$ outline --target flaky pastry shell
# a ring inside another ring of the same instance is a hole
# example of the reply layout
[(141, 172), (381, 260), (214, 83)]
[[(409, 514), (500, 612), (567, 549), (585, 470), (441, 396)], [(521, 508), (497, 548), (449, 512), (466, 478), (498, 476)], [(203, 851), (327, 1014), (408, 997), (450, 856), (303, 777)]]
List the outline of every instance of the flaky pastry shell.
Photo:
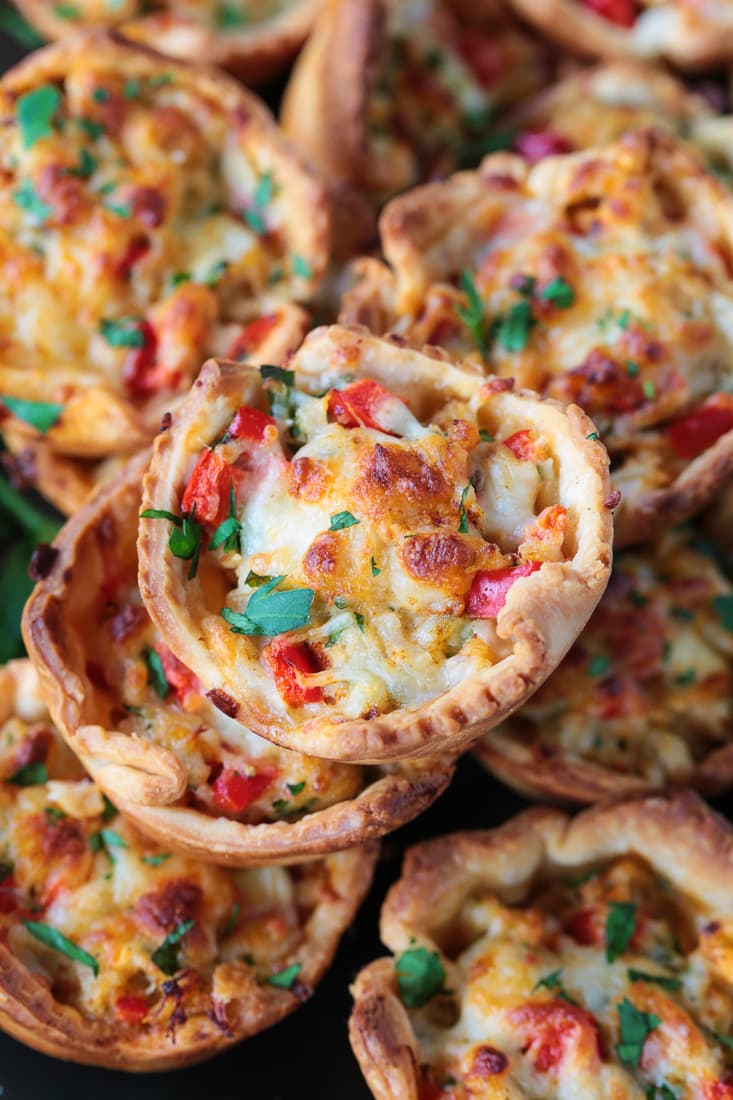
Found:
[[(731, 826), (689, 791), (671, 798), (654, 797), (593, 807), (574, 818), (554, 809), (531, 808), (494, 830), (458, 833), (420, 843), (408, 851), (400, 880), (389, 891), (381, 914), (381, 937), (398, 959), (380, 959), (365, 967), (354, 982), (350, 1038), (364, 1076), (377, 1100), (411, 1100), (443, 1091), (460, 1098), (491, 1087), (522, 1097), (562, 1085), (582, 1087), (583, 1096), (630, 1098), (661, 1080), (698, 1085), (703, 1096), (723, 1092), (731, 994), (731, 975), (720, 954), (730, 930), (733, 842)], [(660, 945), (671, 926), (679, 936), (668, 955)], [(632, 1028), (629, 1019), (648, 1026), (633, 1034), (638, 1047), (624, 1047)], [(621, 936), (614, 925), (621, 911), (630, 924)], [(683, 978), (689, 964), (698, 977), (688, 988)], [(711, 1002), (698, 1000), (698, 987), (710, 992)]]
[[(140, 506), (141, 483), (149, 458), (146, 452), (133, 461), (73, 517), (57, 536), (46, 576), (38, 583), (25, 609), (25, 642), (35, 661), (58, 726), (91, 775), (128, 817), (161, 843), (204, 861), (239, 866), (292, 862), (338, 851), (383, 835), (421, 813), (448, 785), (454, 768), (448, 759), (403, 764), (367, 772), (351, 765), (331, 765), (274, 747), (238, 727), (223, 712), (227, 704), (213, 691), (206, 700), (201, 687), (160, 645), (137, 598), (136, 524)], [(131, 696), (131, 685), (144, 669), (134, 669), (137, 656), (152, 649), (160, 655), (169, 682), (167, 698), (160, 700), (150, 686)], [(237, 804), (237, 777), (241, 773), (249, 783), (271, 776), (255, 799)], [(217, 740), (199, 758), (196, 746), (213, 734)]]
[[(564, 409), (526, 392), (513, 392), (510, 383), (489, 381), (437, 351), (417, 352), (397, 341), (380, 339), (360, 327), (333, 326), (313, 331), (288, 363), (295, 387), (319, 400), (357, 379), (385, 388), (419, 433), (428, 432), (413, 419), (430, 422), (453, 400), (459, 413), (474, 399), (477, 418), (485, 408), (494, 432), (523, 431), (543, 438), (551, 456), (551, 499), (567, 517), (567, 536), (558, 551), (561, 560), (550, 560), (513, 584), (495, 622), (500, 658), (477, 657), (460, 675), (460, 682), (435, 696), (435, 681), (443, 656), (433, 668), (425, 702), (392, 705), (381, 713), (354, 718), (328, 712), (327, 702), (293, 709), (277, 700), (255, 644), (232, 633), (219, 612), (233, 577), (222, 562), (209, 574), (210, 555), (204, 553), (198, 575), (191, 579), (189, 565), (168, 553), (168, 524), (142, 519), (139, 532), (140, 590), (150, 614), (170, 648), (198, 676), (208, 692), (221, 692), (241, 720), (275, 743), (329, 759), (374, 762), (422, 757), (462, 749), (518, 706), (544, 680), (584, 624), (607, 582), (610, 559), (611, 517), (606, 455), (589, 420), (575, 407)], [(145, 482), (143, 508), (177, 513), (196, 458), (222, 438), (239, 407), (264, 407), (266, 391), (256, 369), (211, 360), (205, 364), (188, 400), (174, 416), (171, 429), (159, 437)], [(417, 454), (419, 473), (374, 474), (365, 500), (386, 492), (386, 508), (398, 508), (404, 499), (447, 511), (442, 523), (468, 532), (467, 517), (459, 517), (460, 487), (453, 502), (441, 504), (449, 485)], [(394, 534), (387, 525), (385, 546), (364, 558), (344, 560), (346, 594), (363, 574), (367, 603), (355, 622), (368, 648), (372, 621), (390, 601), (390, 587), (374, 598), (375, 582), (383, 571), (373, 554), (402, 554), (411, 529)], [(392, 443), (391, 433), (354, 436), (367, 465), (400, 461), (380, 441)], [(339, 464), (324, 484), (339, 486), (336, 498), (316, 487), (309, 500), (335, 511), (349, 500)], [(318, 570), (324, 558), (317, 535), (298, 568)], [(292, 468), (298, 476), (324, 468), (321, 460), (308, 457)], [(465, 604), (466, 574), (459, 571), (456, 582), (463, 591), (452, 615), (460, 614)], [(305, 527), (329, 531), (328, 516), (303, 519)], [(439, 561), (427, 549), (418, 563), (422, 576)], [(498, 446), (478, 461), (508, 461), (508, 452)], [(350, 529), (356, 518), (345, 512), (331, 517), (331, 533), (340, 515)], [(324, 664), (341, 658), (321, 642)], [(258, 572), (285, 573), (285, 568), (272, 563)], [(463, 563), (476, 569), (479, 562), (473, 550)], [(453, 556), (461, 535), (447, 534)], [(324, 613), (330, 615), (337, 592), (331, 592)], [(391, 523), (389, 511), (382, 512), (381, 524)], [(426, 478), (434, 487), (426, 499)], [(363, 538), (370, 539), (371, 518)], [(530, 473), (540, 481), (535, 464)]]

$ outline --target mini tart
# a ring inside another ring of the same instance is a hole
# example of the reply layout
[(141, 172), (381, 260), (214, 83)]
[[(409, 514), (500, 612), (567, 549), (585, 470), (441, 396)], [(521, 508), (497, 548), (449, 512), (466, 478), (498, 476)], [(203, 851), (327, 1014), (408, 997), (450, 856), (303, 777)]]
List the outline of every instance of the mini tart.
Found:
[(295, 66), (286, 91), (281, 116), (285, 131), (332, 183), (351, 186), (377, 204), (421, 180), (477, 163), (486, 150), (486, 128), (493, 111), (539, 89), (549, 69), (544, 47), (498, 13), (495, 0), (422, 0), (409, 4), (396, 0), (326, 0), (311, 36)]
[(733, 784), (733, 588), (710, 553), (709, 545), (690, 528), (669, 533), (656, 543), (616, 555), (611, 581), (586, 630), (554, 673), (519, 712), (483, 738), (474, 750), (479, 760), (498, 777), (532, 797), (588, 802), (671, 785), (691, 785), (710, 795)]
[(733, 303), (733, 198), (688, 149), (665, 132), (640, 130), (602, 148), (543, 159), (532, 167), (521, 157), (500, 153), (485, 159), (480, 169), (411, 191), (388, 204), (381, 221), (382, 246), (395, 274), (373, 260), (361, 265), (362, 278), (347, 296), (341, 317), (405, 336), (416, 346), (433, 342), (550, 397), (579, 403), (595, 421), (611, 456), (613, 483), (623, 496), (616, 517), (616, 545), (643, 540), (706, 506), (733, 471), (732, 323)]
[[(203, 529), (198, 572), (169, 551), (169, 520), (141, 519), (139, 532), (140, 590), (152, 617), (174, 654), (197, 674), (207, 691), (222, 692), (241, 721), (278, 744), (332, 759), (372, 762), (457, 752), (519, 705), (549, 673), (584, 624), (608, 580), (611, 522), (605, 452), (583, 413), (512, 391), (512, 384), (460, 368), (438, 352), (423, 354), (358, 329), (334, 326), (313, 331), (288, 363), (288, 375), (210, 360), (168, 431), (159, 437), (145, 483), (143, 508), (198, 517)], [(207, 545), (226, 516), (235, 533), (229, 553)]]
[(324, 189), (284, 141), (263, 104), (234, 81), (215, 70), (180, 64), (103, 31), (80, 34), (36, 53), (4, 76), (0, 84), (2, 118), (0, 210), (2, 221), (0, 397), (49, 405), (60, 414), (45, 435), (56, 453), (92, 459), (133, 453), (148, 441), (171, 402), (188, 389), (204, 356), (214, 353), (274, 361), (302, 338), (303, 314), (291, 301), (309, 297), (319, 284), (329, 253), (329, 209)]
[(32, 25), (52, 40), (64, 39), (78, 30), (101, 25), (119, 28), (126, 36), (162, 53), (185, 60), (213, 64), (229, 70), (246, 83), (255, 83), (272, 77), (294, 56), (309, 34), (319, 6), (319, 0), (230, 0), (226, 3), (164, 2), (148, 4), (138, 0), (123, 0), (112, 9), (111, 5), (91, 0), (68, 6), (54, 5), (47, 0), (17, 0), (17, 6)]
[(720, 66), (733, 59), (733, 8), (728, 0), (509, 0), (514, 10), (536, 29), (571, 52), (599, 58), (622, 58), (626, 57), (665, 58), (681, 69), (697, 71)]
[(126, 1070), (164, 1070), (203, 1060), (279, 1021), (307, 999), (331, 962), (343, 931), (350, 925), (370, 883), (377, 849), (369, 845), (294, 868), (274, 867), (227, 870), (198, 862), (152, 843), (101, 794), (55, 731), (40, 700), (38, 679), (29, 661), (18, 661), (0, 671), (0, 1027), (33, 1048), (67, 1060)]
[(66, 524), (47, 559), (46, 577), (37, 585), (26, 609), (24, 628), (28, 649), (37, 665), (59, 728), (101, 788), (131, 819), (159, 841), (202, 860), (241, 866), (293, 861), (347, 848), (386, 833), (421, 813), (446, 787), (454, 770), (448, 760), (430, 760), (368, 770), (354, 765), (323, 761), (278, 747), (250, 732), (234, 720), (231, 699), (215, 691), (206, 694), (196, 677), (175, 658), (151, 623), (137, 591), (136, 523), (140, 507), (141, 480), (149, 457), (143, 454)]
[(382, 911), (381, 938), (397, 959), (381, 959), (364, 968), (353, 986), (355, 1004), (350, 1024), (352, 1046), (377, 1100), (447, 1100), (582, 1097), (586, 1100), (670, 1100), (726, 1100), (732, 1095), (730, 1038), (733, 1025), (733, 973), (730, 956), (733, 838), (730, 826), (690, 792), (668, 800), (651, 798), (589, 809), (573, 820), (555, 809), (531, 809), (496, 830), (455, 834), (417, 845), (408, 852), (400, 881), (389, 892)]

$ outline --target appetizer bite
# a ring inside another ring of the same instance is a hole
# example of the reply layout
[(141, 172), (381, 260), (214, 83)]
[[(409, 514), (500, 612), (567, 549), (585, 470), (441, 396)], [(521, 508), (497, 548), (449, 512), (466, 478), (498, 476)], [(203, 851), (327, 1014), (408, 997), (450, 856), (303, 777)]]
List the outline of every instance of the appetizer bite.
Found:
[(38, 692), (39, 685), (31, 664), (21, 660), (0, 670), (0, 1027), (35, 1049), (64, 1059), (124, 1070), (174, 1069), (204, 1059), (277, 1022), (309, 997), (328, 966), (370, 883), (376, 850), (368, 846), (294, 868), (271, 867), (229, 871), (200, 863), (155, 845), (122, 816), (87, 776), (51, 726)]
[[(242, 866), (296, 860), (343, 849), (385, 834), (423, 811), (446, 787), (454, 770), (448, 760), (431, 760), (371, 769), (319, 759), (283, 749), (257, 736), (236, 721), (236, 704), (220, 690), (206, 691), (194, 674), (174, 656), (148, 617), (137, 588), (136, 536), (142, 479), (148, 458), (143, 454), (69, 522), (51, 546), (38, 552), (35, 571), (43, 575), (27, 606), (24, 619), (25, 641), (46, 687), (51, 709), (65, 738), (102, 789), (133, 820), (163, 843), (203, 860)], [(185, 551), (198, 523), (188, 519), (172, 544)]]
[[(441, 352), (421, 353), (356, 328), (334, 326), (313, 331), (284, 369), (209, 361), (189, 396), (158, 440), (146, 480), (139, 535), (140, 591), (165, 643), (238, 720), (278, 744), (331, 759), (374, 762), (457, 752), (525, 700), (554, 667), (582, 628), (608, 581), (612, 511), (605, 452), (590, 421), (574, 405), (566, 409), (454, 364)], [(188, 555), (179, 556), (180, 533), (196, 523)]]
[(302, 337), (305, 315), (291, 301), (311, 295), (328, 260), (329, 216), (324, 189), (283, 140), (265, 107), (234, 81), (213, 70), (182, 65), (102, 31), (79, 35), (34, 54), (0, 80), (0, 106), (4, 123), (0, 139), (2, 228), (0, 401), (16, 432), (25, 431), (31, 441), (45, 439), (55, 453), (90, 460), (133, 454), (148, 441), (173, 401), (188, 389), (203, 357), (212, 352), (275, 361)]
[(319, 0), (212, 0), (204, 3), (198, 0), (120, 0), (114, 4), (91, 0), (66, 5), (53, 3), (49, 0), (15, 0), (17, 6), (33, 27), (52, 40), (62, 39), (79, 30), (97, 26), (116, 27), (127, 36), (162, 53), (186, 60), (216, 64), (231, 71), (246, 83), (254, 83), (272, 77), (293, 57), (308, 36), (319, 6)]
[(590, 802), (659, 787), (688, 785), (711, 795), (733, 785), (733, 587), (712, 555), (710, 543), (688, 527), (668, 533), (655, 543), (616, 555), (610, 583), (588, 626), (555, 672), (520, 711), (483, 738), (476, 747), (476, 756), (492, 773), (530, 797)]
[(700, 70), (721, 65), (733, 59), (733, 6), (729, 0), (508, 0), (515, 11), (550, 39), (572, 52), (599, 58), (640, 57), (664, 59), (685, 70)]
[(493, 831), (454, 834), (417, 845), (408, 852), (400, 881), (389, 892), (382, 911), (381, 937), (396, 958), (377, 960), (362, 971), (353, 987), (355, 1003), (350, 1025), (352, 1045), (370, 1088), (378, 1100), (454, 1100), (582, 1096), (586, 1100), (672, 1100), (724, 1100), (731, 1096), (733, 989), (729, 950), (733, 883), (733, 835), (728, 824), (690, 793), (667, 801), (655, 798), (594, 808), (573, 819), (551, 809), (532, 809)]
[(341, 318), (362, 321), (375, 331), (395, 331), (417, 345), (433, 342), (550, 397), (579, 403), (595, 421), (611, 456), (614, 486), (623, 494), (616, 518), (617, 545), (641, 541), (704, 507), (733, 471), (733, 351), (730, 320), (733, 313), (733, 198), (688, 149), (665, 132), (640, 130), (600, 149), (545, 158), (533, 166), (519, 157), (501, 153), (485, 159), (479, 171), (413, 190), (388, 204), (381, 221), (383, 247), (394, 274), (374, 260), (361, 265), (361, 279), (347, 297)]

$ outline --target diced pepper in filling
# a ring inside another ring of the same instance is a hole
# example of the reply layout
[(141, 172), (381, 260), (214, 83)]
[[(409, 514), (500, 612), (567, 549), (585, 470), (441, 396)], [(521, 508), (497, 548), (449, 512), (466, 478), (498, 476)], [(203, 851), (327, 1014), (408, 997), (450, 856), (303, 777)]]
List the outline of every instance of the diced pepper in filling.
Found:
[(637, 17), (637, 12), (633, 0), (583, 0), (584, 5), (599, 16), (622, 27), (629, 28), (633, 26)]
[(495, 619), (506, 603), (509, 590), (518, 579), (528, 576), (542, 567), (540, 562), (526, 562), (516, 566), (487, 571), (479, 571), (475, 574), (466, 603), (466, 613), (470, 618)]
[(379, 419), (380, 409), (398, 400), (390, 391), (373, 380), (364, 379), (351, 384), (340, 390), (331, 390), (328, 400), (328, 415), (343, 426), (351, 428), (360, 426), (385, 431)]
[(302, 681), (300, 674), (312, 674), (320, 671), (321, 667), (313, 651), (304, 643), (294, 643), (284, 638), (276, 638), (263, 649), (263, 656), (272, 671), (278, 692), (288, 705), (297, 706), (324, 701), (321, 688), (317, 686), (308, 687)]
[(277, 422), (273, 417), (248, 406), (240, 406), (229, 428), (229, 435), (235, 438), (248, 440), (259, 443), (265, 441), (268, 427), (277, 428)]
[(264, 791), (272, 782), (275, 777), (275, 771), (271, 768), (265, 768), (250, 776), (229, 768), (225, 768), (213, 783), (212, 788), (215, 804), (222, 812), (233, 814), (239, 814), (249, 807)]
[(181, 504), (183, 512), (187, 515), (195, 515), (196, 521), (206, 526), (216, 527), (225, 520), (228, 514), (230, 491), (232, 483), (232, 468), (214, 449), (207, 449), (202, 452), (186, 487)]
[(713, 399), (674, 421), (667, 427), (667, 436), (672, 447), (680, 459), (692, 459), (701, 454), (727, 432), (733, 430), (733, 403), (725, 403)]

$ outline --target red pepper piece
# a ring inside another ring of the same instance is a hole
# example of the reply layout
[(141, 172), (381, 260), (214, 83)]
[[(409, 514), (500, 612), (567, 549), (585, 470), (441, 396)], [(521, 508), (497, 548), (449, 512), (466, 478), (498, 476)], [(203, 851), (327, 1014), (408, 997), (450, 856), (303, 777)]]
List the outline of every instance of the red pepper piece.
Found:
[(519, 135), (514, 142), (515, 149), (532, 164), (536, 163), (548, 156), (568, 153), (573, 151), (574, 147), (571, 141), (559, 132), (549, 130), (533, 132), (529, 131)]
[(530, 429), (524, 429), (514, 433), (502, 441), (503, 445), (509, 449), (515, 456), (519, 460), (536, 462), (536, 453), (535, 442)]
[(216, 527), (226, 519), (229, 510), (230, 490), (232, 483), (232, 467), (214, 449), (207, 449), (203, 451), (189, 480), (182, 499), (181, 506), (184, 513), (190, 515), (195, 512), (195, 520), (205, 526)]
[(115, 1005), (118, 1017), (125, 1023), (129, 1025), (136, 1025), (141, 1023), (147, 1015), (149, 1010), (149, 1004), (145, 997), (134, 995), (121, 995), (116, 1000)]
[(143, 340), (141, 346), (130, 350), (124, 362), (122, 372), (123, 380), (132, 396), (141, 397), (154, 393), (161, 388), (161, 380), (157, 372), (153, 371), (156, 361), (158, 342), (156, 334), (151, 324), (146, 320), (139, 320), (135, 324), (138, 331), (142, 334)]
[(510, 1013), (511, 1022), (528, 1037), (523, 1049), (533, 1060), (535, 1069), (544, 1073), (558, 1065), (571, 1049), (580, 1062), (587, 1064), (603, 1057), (602, 1040), (596, 1020), (587, 1010), (558, 999), (521, 1005)]
[(637, 17), (637, 12), (633, 0), (582, 0), (586, 7), (601, 17), (622, 27), (629, 28), (633, 26)]
[(213, 783), (212, 788), (215, 804), (222, 812), (230, 814), (239, 814), (249, 807), (272, 782), (276, 774), (274, 770), (270, 768), (263, 769), (252, 776), (248, 776), (229, 768), (225, 768)]
[(284, 638), (276, 638), (265, 647), (262, 655), (272, 671), (278, 692), (287, 704), (293, 706), (301, 706), (307, 703), (321, 702), (323, 698), (322, 690), (319, 686), (307, 687), (301, 683), (298, 673), (308, 674), (318, 672), (321, 668), (313, 651), (305, 643), (291, 642)]
[(202, 686), (195, 674), (182, 663), (163, 642), (158, 642), (154, 648), (160, 658), (166, 680), (173, 690), (179, 702), (185, 704), (189, 694), (198, 695), (203, 694)]
[(228, 430), (228, 434), (233, 437), (259, 443), (264, 442), (267, 429), (271, 426), (276, 426), (276, 421), (273, 417), (248, 406), (240, 406)]
[(488, 571), (479, 571), (475, 574), (466, 603), (466, 613), (470, 618), (494, 619), (505, 605), (509, 589), (519, 578), (528, 576), (541, 568), (541, 563), (532, 561), (513, 567), (509, 567)]
[(228, 352), (229, 358), (245, 357), (261, 344), (277, 325), (280, 316), (277, 312), (259, 317), (245, 326), (234, 340)]
[(18, 907), (17, 894), (16, 896), (17, 885), (13, 874), (12, 873), (5, 878), (0, 886), (0, 914), (7, 914), (15, 911)]
[(396, 396), (380, 384), (370, 379), (362, 379), (347, 386), (340, 390), (331, 390), (328, 396), (328, 415), (344, 427), (351, 428), (362, 426), (383, 431), (378, 419), (379, 410), (385, 401), (399, 400)]
[(124, 254), (116, 266), (116, 272), (119, 277), (123, 279), (130, 279), (134, 265), (149, 252), (151, 245), (149, 240), (144, 237), (135, 237), (130, 241)]
[(701, 454), (727, 432), (733, 429), (733, 406), (716, 402), (709, 402), (670, 423), (667, 429), (667, 438), (679, 458), (691, 460)]

